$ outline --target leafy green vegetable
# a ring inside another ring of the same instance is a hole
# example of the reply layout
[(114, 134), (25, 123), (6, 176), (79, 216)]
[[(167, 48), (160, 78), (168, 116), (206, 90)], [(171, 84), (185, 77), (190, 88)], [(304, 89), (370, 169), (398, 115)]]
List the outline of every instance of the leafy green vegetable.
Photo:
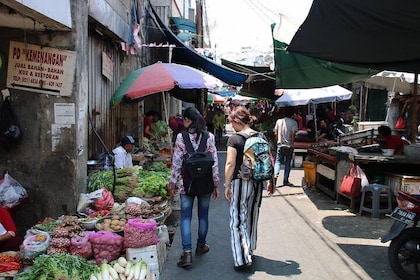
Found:
[(32, 267), (27, 271), (16, 275), (15, 280), (43, 280), (66, 279), (72, 279), (89, 280), (90, 275), (99, 273), (99, 267), (94, 264), (90, 264), (83, 258), (75, 255), (65, 254), (58, 254), (54, 255), (43, 255), (39, 256), (35, 259)]
[(133, 190), (133, 195), (138, 196), (143, 196), (147, 194), (150, 194), (156, 196), (166, 196), (167, 192), (166, 185), (167, 187), (168, 179), (156, 172), (150, 172), (144, 174), (147, 176), (139, 177), (139, 187)]
[(170, 170), (166, 165), (165, 163), (161, 162), (153, 162), (148, 166), (147, 170), (152, 171), (168, 172), (169, 171), (170, 173)]

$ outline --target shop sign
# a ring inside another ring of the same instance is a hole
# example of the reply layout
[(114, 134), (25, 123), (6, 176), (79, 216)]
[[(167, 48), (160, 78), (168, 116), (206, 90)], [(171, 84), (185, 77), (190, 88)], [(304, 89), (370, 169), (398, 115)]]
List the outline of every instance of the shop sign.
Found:
[(76, 52), (70, 51), (11, 41), (9, 51), (7, 77), (7, 82), (6, 86), (9, 88), (61, 96), (71, 96), (73, 90), (73, 86), (75, 69)]

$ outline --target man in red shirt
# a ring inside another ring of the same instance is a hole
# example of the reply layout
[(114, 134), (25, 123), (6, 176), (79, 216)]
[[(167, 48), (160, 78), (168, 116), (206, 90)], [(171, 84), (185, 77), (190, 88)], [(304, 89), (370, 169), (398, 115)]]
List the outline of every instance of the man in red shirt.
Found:
[(400, 138), (399, 136), (391, 134), (391, 129), (387, 126), (379, 126), (378, 129), (378, 141), (381, 147), (384, 148), (391, 149), (395, 149), (394, 154), (399, 155), (403, 154), (404, 149), (404, 145), (408, 145), (410, 143), (409, 142)]
[(18, 251), (20, 246), (23, 242), (23, 238), (17, 235), (17, 230), (14, 222), (9, 212), (6, 208), (0, 207), (0, 225), (1, 223), (0, 230), (0, 252), (11, 251)]

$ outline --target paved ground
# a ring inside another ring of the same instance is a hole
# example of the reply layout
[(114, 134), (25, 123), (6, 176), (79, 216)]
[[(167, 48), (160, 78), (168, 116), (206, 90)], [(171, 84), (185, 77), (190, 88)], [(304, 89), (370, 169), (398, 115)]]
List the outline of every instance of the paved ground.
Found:
[[(197, 279), (278, 279), (282, 277), (297, 279), (396, 279), (387, 262), (387, 248), (389, 243), (384, 244), (380, 243), (380, 237), (386, 233), (392, 222), (387, 216), (375, 221), (367, 214), (360, 216), (348, 210), (348, 205), (335, 203), (332, 199), (315, 189), (304, 190), (301, 185), (304, 173), (302, 168), (293, 168), (290, 180), (296, 187), (280, 187), (271, 198), (264, 190), (259, 223), (258, 243), (253, 265), (248, 271), (238, 272), (234, 270), (230, 244), (228, 204), (222, 197), (210, 205), (210, 226), (207, 241), (211, 248), (209, 253), (200, 257), (193, 255), (193, 266), (187, 269), (179, 268), (175, 265), (182, 251), (179, 228), (176, 224), (179, 220), (179, 211), (174, 211), (169, 220), (171, 230), (174, 230), (174, 238), (163, 269), (160, 275), (160, 280)], [(220, 170), (223, 171), (226, 155), (222, 144), (219, 148), (219, 160)], [(195, 246), (197, 227), (197, 220), (195, 216), (192, 223), (193, 235), (193, 246)]]

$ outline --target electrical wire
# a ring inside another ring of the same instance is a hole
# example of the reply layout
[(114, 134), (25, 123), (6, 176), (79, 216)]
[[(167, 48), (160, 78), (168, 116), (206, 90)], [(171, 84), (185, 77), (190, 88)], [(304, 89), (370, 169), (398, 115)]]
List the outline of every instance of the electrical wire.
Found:
[[(115, 168), (114, 159), (111, 153), (102, 139), (94, 126), (92, 120), (90, 113), (88, 113), (88, 119), (92, 129), (95, 135), (98, 139), (101, 144), (104, 148), (106, 152), (106, 161), (108, 164), (110, 160), (111, 161), (111, 165), (113, 172), (113, 179), (112, 194), (114, 195), (116, 183), (116, 172)], [(90, 112), (89, 108), (88, 111), (89, 112)]]

